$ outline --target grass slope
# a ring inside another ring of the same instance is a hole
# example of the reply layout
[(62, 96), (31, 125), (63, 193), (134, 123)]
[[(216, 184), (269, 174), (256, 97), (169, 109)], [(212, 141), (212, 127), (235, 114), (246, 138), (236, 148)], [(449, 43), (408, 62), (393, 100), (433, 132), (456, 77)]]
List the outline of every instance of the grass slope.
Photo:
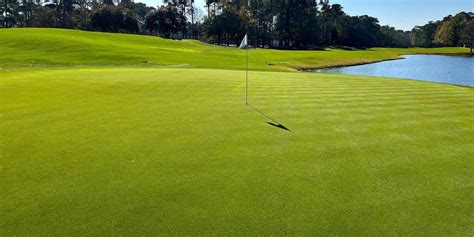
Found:
[[(21, 29), (0, 29), (0, 69), (19, 69), (45, 67), (111, 67), (115, 66), (142, 67), (189, 67), (231, 69), (245, 69), (245, 51), (234, 48), (221, 47), (203, 44), (196, 41), (186, 40), (182, 41), (168, 40), (157, 37), (134, 35), (101, 33), (55, 29)], [(397, 58), (402, 54), (429, 53), (436, 53), (453, 54), (468, 53), (468, 49), (463, 48), (411, 49), (397, 49), (376, 48), (367, 50), (345, 50), (329, 49), (322, 51), (292, 51), (260, 49), (250, 51), (250, 69), (254, 70), (275, 71), (285, 71), (306, 68), (313, 68), (364, 63)]]
[[(242, 50), (205, 45), (194, 41), (173, 41), (150, 37), (44, 29), (0, 29), (1, 70), (0, 81), (0, 236), (141, 235), (322, 235), (386, 235), (469, 236), (473, 235), (474, 163), (474, 92), (472, 88), (405, 80), (354, 76), (279, 72), (250, 72), (250, 105), (293, 130), (289, 132), (268, 125), (269, 119), (244, 104), (244, 72), (235, 70), (176, 68), (156, 68), (163, 67), (241, 68)], [(396, 57), (403, 49), (373, 49), (366, 51), (337, 51), (301, 52), (258, 50), (251, 53), (269, 55), (282, 66), (269, 66), (259, 61), (252, 61), (252, 68), (260, 70), (289, 70), (285, 63), (291, 62), (292, 67), (325, 65)], [(440, 52), (454, 52), (462, 49), (434, 49)], [(139, 60), (150, 60), (154, 63), (144, 64)]]

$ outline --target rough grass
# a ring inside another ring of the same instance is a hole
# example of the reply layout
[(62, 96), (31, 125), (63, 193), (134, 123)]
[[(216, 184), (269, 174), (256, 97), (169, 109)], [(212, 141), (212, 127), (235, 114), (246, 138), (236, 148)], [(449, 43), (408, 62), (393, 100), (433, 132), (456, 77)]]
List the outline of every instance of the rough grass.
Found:
[[(134, 35), (101, 33), (55, 29), (21, 29), (0, 29), (0, 68), (11, 70), (44, 67), (52, 68), (73, 67), (171, 67), (189, 67), (231, 69), (245, 69), (245, 51), (234, 48), (213, 46), (189, 40), (181, 41), (164, 39), (157, 37)], [(365, 50), (351, 50), (329, 49), (318, 51), (292, 51), (260, 49), (256, 50), (250, 50), (250, 70), (283, 71), (308, 68), (316, 68), (339, 65), (346, 65), (364, 63), (397, 58), (402, 54), (427, 53), (436, 53), (451, 54), (468, 53), (468, 49), (463, 48), (411, 49), (389, 49), (376, 48)]]
[[(173, 235), (212, 235), (277, 236), (282, 235), (419, 236), (473, 236), (474, 162), (474, 92), (473, 88), (405, 80), (339, 75), (250, 71), (250, 105), (289, 128), (290, 132), (268, 125), (269, 119), (244, 104), (244, 72), (235, 70), (169, 68), (142, 68), (186, 64), (190, 67), (242, 68), (242, 51), (205, 45), (192, 41), (178, 42), (149, 37), (43, 29), (0, 30), (1, 67), (0, 74), (0, 236)], [(396, 57), (403, 50), (389, 49), (373, 49), (366, 51), (341, 51), (299, 52), (260, 50), (251, 53), (266, 53), (276, 61), (298, 67), (304, 64), (312, 66)], [(252, 70), (290, 70), (283, 66), (266, 66), (260, 59), (251, 63)], [(434, 49), (439, 52), (453, 52), (461, 49)], [(154, 61), (144, 66), (143, 59)]]

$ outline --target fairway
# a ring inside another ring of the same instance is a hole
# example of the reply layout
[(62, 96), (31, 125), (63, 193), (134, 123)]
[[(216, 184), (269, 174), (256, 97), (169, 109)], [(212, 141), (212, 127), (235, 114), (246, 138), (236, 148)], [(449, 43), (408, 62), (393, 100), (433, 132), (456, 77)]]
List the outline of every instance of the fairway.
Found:
[[(232, 47), (222, 47), (206, 44), (191, 40), (180, 41), (148, 36), (91, 32), (57, 29), (19, 29), (0, 29), (0, 70), (28, 70), (40, 68), (98, 68), (112, 67), (155, 68), (171, 67), (178, 68), (196, 68), (245, 70), (245, 51)], [(470, 51), (466, 48), (407, 48), (403, 49), (389, 48), (353, 49), (345, 50), (334, 48), (328, 48), (324, 50), (309, 51), (293, 50), (249, 49), (249, 66), (250, 70), (269, 71), (291, 71), (332, 66), (360, 64), (400, 58), (404, 54), (444, 54), (451, 55), (466, 54)]]
[(268, 119), (244, 104), (244, 71), (234, 70), (198, 69), (110, 68), (0, 71), (0, 236), (51, 235), (204, 235), (251, 235), (306, 235), (397, 236), (402, 235), (445, 236), (469, 236), (473, 235), (474, 163), (474, 92), (472, 88), (396, 79), (301, 73), (263, 72), (250, 72), (250, 104), (272, 118), (290, 128), (290, 132), (268, 125)]

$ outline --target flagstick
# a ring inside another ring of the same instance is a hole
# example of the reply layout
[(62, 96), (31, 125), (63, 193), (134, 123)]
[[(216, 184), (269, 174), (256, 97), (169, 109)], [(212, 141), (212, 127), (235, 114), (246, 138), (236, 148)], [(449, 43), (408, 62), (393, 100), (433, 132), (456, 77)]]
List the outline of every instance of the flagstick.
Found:
[(246, 105), (248, 105), (248, 47), (246, 47)]
[[(248, 40), (249, 26), (247, 25), (246, 33), (245, 38), (246, 60), (246, 105), (250, 105), (248, 103)], [(248, 11), (246, 11), (247, 16), (249, 17), (250, 9), (250, 0), (247, 1), (248, 7)], [(5, 2), (7, 1), (5, 0), (4, 0)]]

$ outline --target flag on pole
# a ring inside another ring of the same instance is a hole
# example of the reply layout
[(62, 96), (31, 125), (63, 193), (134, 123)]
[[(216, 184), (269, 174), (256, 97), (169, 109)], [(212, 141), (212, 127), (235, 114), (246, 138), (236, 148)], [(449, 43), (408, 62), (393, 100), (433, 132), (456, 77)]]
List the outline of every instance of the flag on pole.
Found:
[(246, 68), (246, 90), (245, 97), (246, 103), (248, 106), (248, 34), (246, 34), (242, 40), (240, 45), (239, 48), (242, 49), (246, 49)]
[(248, 41), (247, 38), (248, 38), (247, 34), (246, 34), (241, 42), (240, 46), (238, 47), (241, 49), (246, 49), (248, 45)]

